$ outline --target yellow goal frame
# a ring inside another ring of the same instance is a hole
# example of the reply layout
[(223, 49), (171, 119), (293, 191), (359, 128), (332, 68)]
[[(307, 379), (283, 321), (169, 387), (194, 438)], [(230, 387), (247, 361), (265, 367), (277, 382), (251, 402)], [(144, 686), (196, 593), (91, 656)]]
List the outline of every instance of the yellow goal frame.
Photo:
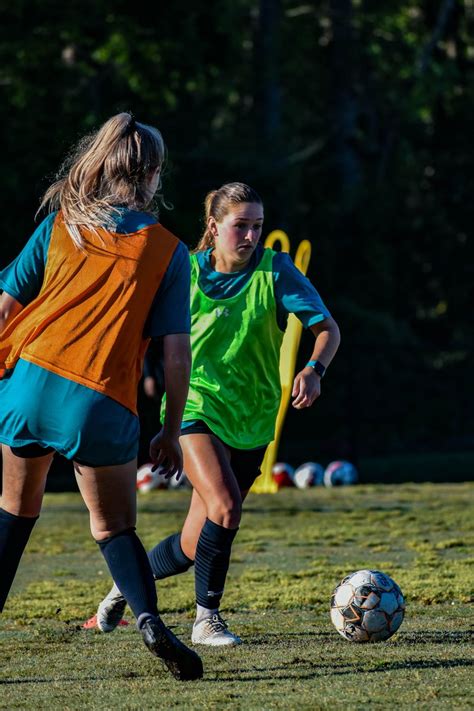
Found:
[[(294, 378), (297, 355), (302, 332), (302, 324), (294, 314), (290, 314), (280, 353), (280, 376), (282, 392), (280, 406), (276, 421), (274, 440), (268, 445), (261, 469), (261, 474), (253, 484), (251, 491), (255, 493), (273, 493), (277, 492), (277, 486), (272, 476), (272, 468), (276, 461), (284, 421), (290, 401)], [(311, 254), (311, 243), (307, 240), (302, 240), (298, 246), (294, 260), (295, 266), (306, 276)], [(280, 243), (282, 252), (290, 253), (290, 241), (288, 235), (283, 230), (274, 230), (267, 237), (265, 241), (265, 247), (273, 248), (276, 243)]]

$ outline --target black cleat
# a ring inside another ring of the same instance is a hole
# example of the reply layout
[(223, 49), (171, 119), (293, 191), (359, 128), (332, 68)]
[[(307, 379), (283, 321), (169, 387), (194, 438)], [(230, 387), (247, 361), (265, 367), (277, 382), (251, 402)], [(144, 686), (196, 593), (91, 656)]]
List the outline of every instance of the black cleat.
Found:
[(179, 640), (165, 625), (159, 617), (149, 617), (139, 627), (145, 644), (154, 655), (162, 659), (169, 670), (176, 679), (183, 681), (200, 679), (203, 675), (203, 666), (200, 657)]

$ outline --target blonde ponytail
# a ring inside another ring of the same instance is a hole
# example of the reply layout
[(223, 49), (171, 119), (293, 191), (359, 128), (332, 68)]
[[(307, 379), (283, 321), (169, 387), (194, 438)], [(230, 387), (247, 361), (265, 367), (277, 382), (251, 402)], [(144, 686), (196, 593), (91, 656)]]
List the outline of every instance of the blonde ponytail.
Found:
[(44, 194), (39, 210), (45, 207), (50, 210), (61, 210), (63, 219), (74, 242), (79, 248), (83, 248), (81, 227), (97, 232), (98, 227), (113, 230), (120, 212), (119, 205), (140, 210), (148, 206), (153, 198), (148, 188), (150, 175), (164, 164), (165, 148), (161, 134), (156, 128), (136, 122), (130, 113), (121, 113), (112, 117), (96, 132), (83, 138), (61, 167), (56, 180)]

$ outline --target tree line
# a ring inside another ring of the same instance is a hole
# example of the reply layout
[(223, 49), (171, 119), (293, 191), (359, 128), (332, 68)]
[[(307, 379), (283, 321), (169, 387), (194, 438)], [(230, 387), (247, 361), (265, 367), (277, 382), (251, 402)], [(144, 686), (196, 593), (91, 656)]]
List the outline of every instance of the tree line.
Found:
[(217, 0), (147, 5), (99, 0), (65, 3), (28, 0), (10, 4), (2, 0), (0, 92), (4, 118), (0, 139), (3, 159), (2, 267), (15, 255), (32, 232), (39, 199), (72, 143), (118, 110), (131, 110), (138, 119), (159, 126), (169, 151), (163, 194), (173, 209), (162, 209), (162, 222), (192, 247), (202, 230), (202, 203), (206, 192), (228, 180), (248, 181), (264, 197), (267, 230), (285, 228), (295, 246), (302, 238), (312, 241), (313, 257), (309, 273), (341, 327), (344, 342), (328, 377), (319, 409), (301, 418), (289, 415), (287, 439), (301, 444), (305, 458), (310, 458), (312, 436), (327, 457), (343, 452), (354, 458), (412, 451), (465, 451), (473, 446), (472, 309), (473, 140), (470, 123), (473, 113), (474, 7), (470, 0), (407, 0), (396, 4), (383, 0)]

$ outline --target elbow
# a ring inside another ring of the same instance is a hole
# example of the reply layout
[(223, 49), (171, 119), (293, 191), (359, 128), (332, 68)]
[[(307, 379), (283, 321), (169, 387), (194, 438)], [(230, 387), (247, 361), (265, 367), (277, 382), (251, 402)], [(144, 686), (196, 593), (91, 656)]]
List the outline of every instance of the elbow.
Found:
[(341, 339), (341, 335), (339, 327), (336, 321), (331, 317), (330, 317), (315, 325), (312, 329), (315, 336), (317, 337), (321, 334), (324, 334), (327, 341), (328, 341), (337, 349), (339, 346)]
[(192, 362), (191, 349), (189, 348), (183, 348), (176, 351), (169, 353), (165, 359), (165, 368), (176, 370), (190, 371)]
[(341, 342), (341, 333), (338, 324), (332, 319), (331, 318), (332, 323), (330, 329), (331, 337), (336, 347), (338, 348)]

